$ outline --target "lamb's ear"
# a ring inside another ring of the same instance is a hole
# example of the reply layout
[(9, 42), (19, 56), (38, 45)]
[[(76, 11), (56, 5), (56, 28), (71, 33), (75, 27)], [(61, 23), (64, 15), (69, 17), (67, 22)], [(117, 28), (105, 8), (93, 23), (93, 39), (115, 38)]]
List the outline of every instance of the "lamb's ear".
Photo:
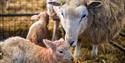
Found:
[(56, 45), (51, 41), (44, 39), (43, 42), (47, 48), (53, 48), (51, 49), (56, 50)]
[(96, 8), (102, 6), (102, 2), (100, 1), (89, 1), (91, 2), (87, 2), (86, 4), (88, 8)]
[(40, 17), (39, 13), (38, 15), (35, 15), (31, 16), (31, 20), (38, 20)]
[(61, 3), (55, 2), (48, 2), (48, 4), (50, 4), (54, 6), (61, 6)]

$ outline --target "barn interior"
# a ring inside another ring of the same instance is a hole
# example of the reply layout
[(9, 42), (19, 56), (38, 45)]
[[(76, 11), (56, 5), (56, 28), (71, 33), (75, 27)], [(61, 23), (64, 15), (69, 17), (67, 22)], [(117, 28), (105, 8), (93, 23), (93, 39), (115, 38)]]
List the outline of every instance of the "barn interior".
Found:
[[(26, 36), (30, 26), (36, 21), (32, 20), (31, 21), (31, 16), (37, 14), (41, 12), (46, 11), (46, 3), (45, 5), (46, 0), (0, 0), (1, 4), (0, 2), (0, 40), (4, 40), (9, 37), (16, 36), (20, 36), (26, 38)], [(114, 42), (115, 43), (105, 43), (100, 45), (99, 48), (99, 53), (98, 57), (96, 61), (93, 61), (91, 58), (91, 50), (92, 48), (90, 44), (91, 42), (90, 43), (88, 42), (82, 43), (84, 44), (81, 49), (81, 55), (80, 59), (78, 63), (125, 63), (125, 27), (124, 25), (124, 29), (122, 29), (119, 35)], [(49, 32), (50, 33), (48, 39), (51, 39), (52, 35), (53, 27), (53, 22), (51, 19), (48, 26)], [(63, 34), (62, 28), (63, 27), (59, 26), (60, 31), (58, 31), (60, 37), (64, 37), (64, 32)]]

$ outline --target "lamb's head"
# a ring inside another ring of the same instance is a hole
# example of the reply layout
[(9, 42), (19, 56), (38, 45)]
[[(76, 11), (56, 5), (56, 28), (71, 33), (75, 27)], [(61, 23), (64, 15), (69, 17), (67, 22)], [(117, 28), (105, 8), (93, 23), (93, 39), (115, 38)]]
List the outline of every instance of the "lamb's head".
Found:
[(89, 14), (88, 11), (89, 13), (88, 9), (91, 8), (97, 7), (100, 6), (101, 2), (100, 1), (96, 1), (82, 0), (83, 3), (80, 2), (82, 1), (75, 0), (71, 0), (70, 2), (69, 0), (67, 4), (67, 2), (63, 5), (62, 5), (57, 2), (49, 2), (49, 4), (55, 5), (54, 8), (58, 10), (56, 12), (57, 14), (60, 18), (61, 19), (61, 23), (64, 29), (66, 34), (65, 35), (65, 40), (68, 41), (71, 46), (76, 46), (78, 38), (78, 37), (81, 33), (85, 31), (85, 30), (88, 26), (88, 18)]
[(62, 39), (58, 40), (53, 42), (54, 41), (44, 40), (43, 41), (44, 43), (48, 43), (50, 46), (48, 47), (51, 47), (53, 52), (56, 56), (57, 59), (59, 63), (61, 62), (62, 63), (62, 62), (65, 63), (72, 63), (73, 59), (72, 54), (70, 50), (69, 45), (66, 43), (68, 42), (66, 42)]
[(48, 23), (49, 19), (49, 16), (45, 10), (44, 12), (42, 12), (37, 15), (33, 15), (31, 18), (31, 20), (35, 20), (44, 21)]

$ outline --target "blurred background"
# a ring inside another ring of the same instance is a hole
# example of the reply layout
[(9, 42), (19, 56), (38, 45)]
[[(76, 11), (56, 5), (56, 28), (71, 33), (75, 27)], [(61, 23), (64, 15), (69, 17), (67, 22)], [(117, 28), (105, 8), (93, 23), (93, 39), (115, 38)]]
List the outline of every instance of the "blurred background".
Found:
[(45, 1), (46, 0), (0, 0), (0, 40), (6, 39), (7, 37), (14, 36), (19, 36), (26, 37), (28, 30), (29, 27), (34, 21), (31, 20), (30, 17), (35, 14), (37, 14), (45, 10), (46, 10)]
[[(27, 34), (29, 27), (36, 21), (33, 21), (30, 19), (32, 15), (37, 14), (41, 12), (46, 10), (46, 6), (45, 1), (47, 0), (0, 0), (0, 40), (3, 40), (9, 37), (14, 36), (20, 36), (25, 38)], [(119, 35), (119, 36), (116, 40), (116, 45), (108, 44), (110, 43), (105, 43), (100, 46), (99, 47), (99, 58), (96, 63), (125, 63), (125, 26), (124, 28)], [(88, 41), (88, 43), (82, 43), (85, 45), (83, 45), (81, 50), (82, 50), (81, 54), (80, 63), (92, 63), (94, 62), (90, 60), (91, 55), (91, 51), (92, 47), (91, 46)], [(53, 23), (49, 24), (49, 29), (52, 29), (53, 25)], [(117, 47), (119, 47), (123, 50), (121, 50)]]

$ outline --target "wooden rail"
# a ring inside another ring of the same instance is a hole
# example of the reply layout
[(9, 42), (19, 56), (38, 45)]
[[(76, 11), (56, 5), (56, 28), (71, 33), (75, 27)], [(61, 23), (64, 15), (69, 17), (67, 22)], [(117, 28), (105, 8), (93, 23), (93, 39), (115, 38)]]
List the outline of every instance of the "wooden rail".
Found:
[(38, 13), (31, 13), (27, 14), (0, 14), (0, 17), (6, 17), (19, 16), (30, 16), (40, 14)]

